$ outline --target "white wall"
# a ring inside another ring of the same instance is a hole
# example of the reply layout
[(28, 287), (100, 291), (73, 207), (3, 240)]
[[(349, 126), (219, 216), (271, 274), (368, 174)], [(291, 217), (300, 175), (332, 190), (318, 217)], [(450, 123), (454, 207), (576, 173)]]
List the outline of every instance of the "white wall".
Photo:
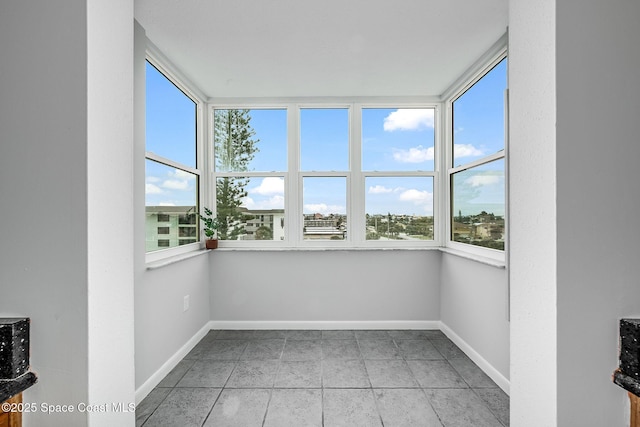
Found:
[[(133, 241), (133, 127), (133, 3), (127, 0), (112, 0), (108, 2), (87, 1), (87, 107), (88, 111), (87, 140), (87, 161), (88, 274), (88, 374), (88, 404), (101, 406), (122, 403), (124, 407), (135, 402), (134, 366)], [(88, 425), (95, 426), (131, 425), (135, 422), (135, 412), (112, 410), (104, 412), (88, 412)]]
[(438, 321), (440, 317), (439, 300), (440, 253), (436, 251), (232, 251), (218, 250), (210, 253), (211, 284), (211, 319), (215, 322), (251, 321), (256, 322), (290, 322), (289, 327), (301, 321), (314, 322), (326, 325), (330, 322), (378, 322), (390, 325), (389, 321)]
[[(469, 356), (492, 377), (492, 379), (509, 393), (509, 332), (507, 274), (505, 268), (500, 268), (450, 254), (444, 253), (442, 257), (441, 278), (441, 318), (445, 332), (452, 332), (460, 339), (471, 348)], [(469, 350), (465, 346), (462, 350)]]
[[(131, 5), (109, 3), (110, 10), (98, 10), (99, 5), (79, 0), (3, 2), (0, 8), (0, 116), (0, 198), (2, 202), (0, 277), (0, 316), (26, 316), (31, 318), (31, 364), (40, 381), (23, 395), (26, 402), (40, 404), (106, 403), (112, 399), (131, 401), (133, 394), (133, 339), (131, 236), (131, 160), (131, 24), (133, 17)], [(47, 426), (125, 425), (134, 420), (134, 414), (114, 413), (88, 415), (83, 412), (47, 414), (39, 412), (24, 414), (24, 426)], [(119, 207), (107, 220), (97, 211), (108, 207)], [(104, 248), (88, 239), (98, 234), (104, 237)], [(114, 225), (105, 231), (105, 224)]]
[(510, 197), (509, 209), (510, 255), (509, 273), (511, 306), (511, 395), (511, 425), (515, 427), (526, 426), (556, 426), (556, 211), (556, 175), (555, 53), (555, 0), (541, 0), (535, 2), (511, 1), (509, 5), (509, 56), (510, 130), (509, 163)]
[[(143, 279), (136, 283), (135, 299), (136, 373), (136, 389), (143, 387), (147, 381), (209, 322), (209, 269), (207, 255), (202, 255), (153, 270), (144, 271)], [(183, 303), (185, 295), (189, 296), (189, 309), (183, 312)], [(155, 379), (161, 381), (162, 377)]]
[(583, 426), (628, 425), (629, 415), (626, 393), (611, 383), (611, 374), (617, 365), (617, 330), (619, 318), (640, 316), (640, 268), (636, 251), (640, 230), (634, 226), (640, 203), (640, 192), (635, 165), (640, 156), (640, 86), (636, 83), (640, 60), (637, 42), (640, 38), (640, 3), (621, 0), (611, 2), (550, 0), (545, 2), (510, 2), (511, 178), (511, 210), (512, 372), (511, 417), (513, 426), (544, 425)]
[(640, 182), (637, 163), (640, 159), (640, 85), (638, 81), (640, 66), (640, 2), (624, 0), (599, 1), (591, 0), (564, 0), (557, 3), (557, 151), (558, 361), (558, 425), (611, 426), (628, 424), (629, 418), (627, 393), (611, 383), (611, 375), (618, 363), (618, 319), (622, 317), (640, 317), (640, 267), (638, 252), (640, 229), (637, 225), (640, 208)]
[[(31, 316), (31, 364), (40, 381), (24, 394), (25, 401), (67, 404), (87, 400), (87, 355), (87, 211), (86, 146), (87, 124), (86, 95), (86, 9), (81, 2), (66, 1), (57, 3), (40, 2), (36, 8), (22, 2), (3, 3), (0, 13), (0, 77), (0, 192), (2, 203), (0, 275), (2, 294), (0, 305), (2, 316)], [(86, 424), (86, 414), (58, 415), (56, 419), (71, 426)], [(40, 414), (25, 414), (24, 420), (26, 425), (45, 425), (47, 417)], [(26, 23), (38, 21), (37, 27)]]

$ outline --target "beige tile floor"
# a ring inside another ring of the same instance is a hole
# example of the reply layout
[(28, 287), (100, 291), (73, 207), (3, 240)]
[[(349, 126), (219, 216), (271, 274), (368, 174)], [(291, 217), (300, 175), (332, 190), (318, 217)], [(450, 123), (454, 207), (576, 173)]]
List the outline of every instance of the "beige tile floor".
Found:
[(136, 410), (137, 426), (198, 426), (287, 427), (310, 426), (444, 426), (503, 427), (509, 425), (509, 400), (507, 395), (440, 331), (420, 330), (375, 331), (367, 330), (322, 331), (316, 330), (239, 330), (212, 330), (140, 404)]

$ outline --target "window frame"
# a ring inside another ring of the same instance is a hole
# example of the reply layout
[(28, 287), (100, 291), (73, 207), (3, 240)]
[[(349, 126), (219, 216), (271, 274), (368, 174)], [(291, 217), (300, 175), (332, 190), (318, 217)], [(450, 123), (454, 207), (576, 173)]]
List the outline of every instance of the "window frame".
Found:
[(203, 198), (212, 211), (215, 218), (217, 211), (216, 188), (217, 179), (225, 177), (236, 178), (261, 178), (272, 177), (283, 178), (285, 185), (284, 194), (285, 202), (284, 206), (285, 240), (220, 240), (218, 247), (239, 248), (263, 248), (284, 247), (282, 242), (286, 242), (290, 232), (288, 214), (290, 208), (289, 204), (288, 171), (252, 171), (230, 172), (218, 172), (215, 168), (214, 129), (215, 129), (214, 120), (215, 110), (241, 110), (245, 109), (252, 110), (285, 110), (287, 123), (287, 169), (291, 162), (289, 125), (291, 118), (287, 104), (275, 103), (209, 103), (207, 105), (207, 120), (208, 124), (206, 140), (207, 152), (207, 186), (204, 192)]
[[(443, 103), (431, 100), (422, 102), (397, 101), (390, 97), (381, 102), (324, 101), (297, 99), (291, 102), (208, 102), (207, 107), (207, 161), (211, 166), (207, 168), (207, 185), (204, 198), (209, 206), (216, 207), (215, 184), (218, 177), (282, 177), (285, 181), (285, 240), (258, 241), (254, 240), (221, 240), (218, 248), (249, 249), (412, 249), (438, 248), (442, 246), (441, 180), (442, 124)], [(214, 111), (226, 109), (287, 109), (287, 170), (266, 172), (219, 172), (214, 170)], [(362, 109), (390, 109), (421, 108), (434, 110), (434, 166), (432, 171), (362, 171)], [(434, 231), (433, 240), (409, 241), (390, 241), (366, 240), (365, 181), (367, 177), (429, 177), (433, 179), (433, 209)], [(300, 169), (300, 127), (301, 109), (337, 109), (348, 108), (349, 125), (348, 160), (348, 171), (305, 171)], [(303, 222), (303, 181), (305, 177), (345, 177), (346, 183), (347, 239), (338, 241), (326, 240), (305, 240), (302, 232)]]
[[(192, 168), (147, 151), (145, 142), (145, 159), (194, 174), (197, 178), (196, 199), (198, 212), (204, 206), (215, 207), (215, 183), (217, 177), (213, 170), (213, 109), (285, 109), (287, 118), (287, 166), (285, 171), (225, 173), (227, 176), (250, 177), (278, 177), (285, 180), (285, 213), (284, 224), (286, 240), (256, 241), (223, 241), (221, 248), (254, 250), (265, 249), (301, 250), (316, 249), (440, 249), (504, 265), (508, 259), (509, 206), (508, 115), (508, 84), (505, 93), (505, 150), (453, 168), (453, 102), (508, 55), (506, 39), (501, 39), (440, 96), (336, 97), (254, 98), (223, 98), (207, 97), (180, 72), (153, 44), (148, 42), (145, 59), (196, 104), (196, 167)], [(434, 171), (362, 171), (362, 110), (368, 108), (398, 109), (407, 108), (434, 108)], [(366, 180), (371, 177), (431, 177), (433, 181), (433, 241), (388, 241), (366, 240)], [(505, 175), (505, 247), (503, 251), (452, 241), (452, 177), (455, 173), (497, 160), (504, 159)], [(300, 112), (301, 108), (349, 108), (349, 167), (347, 171), (301, 171), (300, 166)], [(303, 178), (309, 176), (341, 176), (346, 178), (348, 232), (346, 241), (305, 241), (302, 232), (303, 206)], [(146, 262), (151, 263), (202, 249), (205, 236), (197, 218), (198, 242), (145, 253)]]
[[(488, 259), (502, 263), (507, 261), (509, 228), (508, 202), (509, 196), (508, 170), (509, 166), (508, 157), (509, 134), (508, 129), (509, 118), (508, 87), (508, 61), (507, 65), (507, 88), (504, 94), (504, 148), (499, 151), (456, 166), (453, 158), (454, 142), (453, 115), (453, 103), (498, 65), (502, 61), (508, 58), (508, 48), (504, 46), (477, 66), (473, 72), (446, 97), (445, 140), (444, 161), (447, 166), (444, 175), (445, 183), (443, 187), (445, 199), (444, 220), (444, 247), (466, 253), (472, 256)], [(505, 163), (504, 177), (505, 181), (504, 244), (504, 250), (495, 249), (459, 242), (452, 240), (453, 196), (453, 177), (456, 173), (472, 169), (502, 159)]]
[[(441, 202), (440, 173), (441, 167), (441, 155), (443, 145), (442, 132), (442, 103), (435, 102), (411, 103), (391, 102), (379, 103), (359, 103), (359, 123), (358, 136), (360, 143), (358, 147), (358, 159), (360, 171), (357, 184), (362, 196), (362, 211), (359, 216), (362, 223), (358, 229), (365, 247), (382, 249), (387, 248), (428, 248), (439, 247), (443, 244), (440, 230), (441, 218), (440, 210)], [(362, 170), (362, 137), (361, 133), (363, 109), (434, 109), (434, 161), (433, 170), (397, 171), (368, 171)], [(433, 240), (415, 241), (407, 241), (389, 240), (385, 241), (375, 240), (366, 240), (366, 187), (365, 183), (367, 177), (431, 177), (433, 181), (433, 223), (434, 231)]]
[[(147, 62), (156, 69), (195, 104), (196, 117), (195, 130), (195, 168), (180, 163), (147, 150), (145, 133), (145, 159), (172, 168), (190, 173), (196, 176), (196, 208), (199, 212), (202, 202), (202, 189), (207, 187), (203, 180), (202, 171), (206, 162), (206, 156), (204, 155), (203, 138), (207, 122), (203, 118), (203, 112), (206, 104), (205, 99), (185, 77), (178, 71), (157, 51), (150, 46), (148, 46), (145, 57), (145, 68)], [(167, 248), (162, 248), (149, 252), (145, 251), (145, 262), (149, 263), (180, 255), (198, 250), (203, 246), (204, 234), (200, 232), (200, 222), (198, 217), (196, 221), (197, 233), (196, 242)], [(146, 97), (146, 76), (145, 78), (145, 99)], [(144, 121), (146, 121), (146, 101), (145, 104), (145, 116)]]

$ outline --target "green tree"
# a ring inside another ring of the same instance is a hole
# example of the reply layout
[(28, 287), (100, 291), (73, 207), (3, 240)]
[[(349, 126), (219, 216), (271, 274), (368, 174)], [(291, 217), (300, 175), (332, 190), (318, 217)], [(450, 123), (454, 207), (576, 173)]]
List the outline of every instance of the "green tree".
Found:
[[(258, 150), (257, 145), (259, 139), (254, 138), (255, 132), (250, 123), (250, 110), (231, 110), (215, 110), (214, 117), (214, 140), (215, 162), (216, 172), (241, 172), (249, 170), (249, 165)], [(237, 240), (240, 235), (244, 234), (243, 214), (240, 208), (243, 198), (247, 196), (246, 186), (248, 182), (247, 178), (228, 177), (218, 178), (216, 185), (216, 216), (219, 223), (218, 238), (222, 240)]]
[(273, 231), (270, 227), (266, 226), (261, 226), (256, 230), (255, 235), (255, 239), (258, 240), (273, 240)]

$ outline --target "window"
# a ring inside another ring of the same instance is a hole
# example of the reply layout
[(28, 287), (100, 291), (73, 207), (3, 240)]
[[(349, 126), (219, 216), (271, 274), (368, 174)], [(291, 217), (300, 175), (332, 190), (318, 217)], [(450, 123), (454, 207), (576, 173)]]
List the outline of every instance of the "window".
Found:
[(366, 185), (365, 203), (366, 209), (366, 240), (434, 240), (433, 201), (433, 177), (375, 177), (367, 177), (365, 181)]
[(347, 220), (346, 177), (318, 177), (303, 177), (303, 227), (302, 232), (304, 240), (346, 240), (348, 224)]
[(178, 224), (183, 225), (196, 225), (198, 216), (194, 213), (192, 212), (188, 214), (180, 214), (178, 217)]
[[(357, 248), (449, 246), (502, 259), (505, 250), (507, 161), (505, 151), (507, 61), (506, 50), (443, 102), (420, 102), (378, 98), (370, 103), (340, 101), (314, 100), (274, 100), (259, 104), (209, 104), (209, 121), (200, 120), (204, 101), (180, 79), (150, 55), (146, 65), (146, 142), (145, 165), (146, 245), (147, 261), (196, 249), (201, 237), (199, 216), (201, 197), (218, 218), (217, 237), (223, 242), (220, 247), (330, 247)], [(206, 136), (208, 144), (203, 146), (201, 139)], [(439, 127), (446, 122), (444, 133)]]
[(302, 221), (301, 228), (302, 240), (309, 241), (330, 240), (344, 242), (347, 238), (349, 226), (347, 193), (349, 177), (350, 120), (348, 108), (299, 108), (300, 177), (302, 181)]
[(367, 108), (362, 110), (362, 163), (365, 187), (365, 240), (378, 241), (388, 244), (392, 241), (423, 241), (434, 240), (435, 124), (435, 108)]
[[(284, 227), (277, 226), (280, 218), (285, 219), (285, 178), (287, 167), (287, 109), (213, 109), (213, 138), (216, 215), (219, 222), (218, 236), (219, 240), (283, 240), (285, 235)], [(273, 219), (263, 222), (259, 220), (268, 214)]]
[[(199, 194), (198, 143), (198, 103), (194, 97), (190, 95), (185, 87), (169, 76), (165, 70), (147, 61), (146, 66), (146, 149), (145, 176), (146, 232), (146, 252), (150, 252), (196, 242), (198, 238), (198, 227), (192, 227), (189, 236), (196, 239), (179, 240), (177, 235), (185, 233), (178, 224), (196, 224)], [(170, 235), (169, 239), (158, 239), (159, 235)], [(156, 227), (157, 222), (164, 225)]]
[(212, 173), (215, 185), (216, 215), (221, 225), (218, 231), (219, 238), (232, 246), (248, 244), (231, 242), (251, 241), (253, 245), (317, 246), (350, 247), (387, 246), (433, 246), (437, 244), (434, 216), (436, 205), (436, 121), (437, 105), (400, 107), (366, 107), (356, 104), (338, 106), (286, 104), (278, 107), (245, 108), (218, 106), (212, 108), (212, 142), (214, 165)]
[(179, 237), (196, 237), (197, 235), (197, 228), (195, 227), (179, 227)]
[(367, 108), (362, 110), (362, 168), (366, 171), (433, 171), (435, 155), (435, 125), (434, 120), (435, 110), (431, 108)]
[(506, 115), (505, 94), (507, 87), (507, 58), (503, 56), (469, 87), (453, 99), (451, 106), (452, 117), (451, 134), (451, 165), (448, 171), (450, 187), (450, 241), (502, 251), (505, 246), (506, 183), (505, 166), (505, 119)]
[(349, 167), (349, 110), (345, 108), (301, 108), (300, 113), (300, 171), (347, 171)]

